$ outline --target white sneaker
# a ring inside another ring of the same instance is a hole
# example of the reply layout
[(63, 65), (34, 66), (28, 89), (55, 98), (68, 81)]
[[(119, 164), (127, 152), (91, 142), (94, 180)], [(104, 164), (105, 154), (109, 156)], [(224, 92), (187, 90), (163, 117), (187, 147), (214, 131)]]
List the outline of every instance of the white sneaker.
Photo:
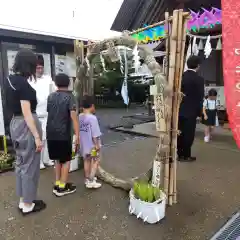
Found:
[(21, 211), (24, 207), (24, 203), (23, 202), (19, 202), (19, 208)]
[[(89, 179), (85, 179), (84, 182), (85, 186), (89, 181)], [(92, 179), (96, 182), (97, 181), (97, 177), (95, 177)]]
[(46, 163), (45, 164), (50, 167), (53, 166), (54, 166), (54, 161), (52, 160), (50, 160)]
[(87, 185), (89, 181), (89, 179), (85, 179), (84, 182), (85, 185)]
[(204, 142), (207, 143), (210, 141), (210, 137), (209, 136), (205, 136), (204, 138)]
[(46, 168), (44, 164), (41, 162), (40, 165), (40, 169), (45, 169)]
[(97, 182), (94, 180), (92, 181), (90, 181), (86, 182), (86, 188), (91, 189), (97, 189), (101, 187), (102, 185), (102, 184)]

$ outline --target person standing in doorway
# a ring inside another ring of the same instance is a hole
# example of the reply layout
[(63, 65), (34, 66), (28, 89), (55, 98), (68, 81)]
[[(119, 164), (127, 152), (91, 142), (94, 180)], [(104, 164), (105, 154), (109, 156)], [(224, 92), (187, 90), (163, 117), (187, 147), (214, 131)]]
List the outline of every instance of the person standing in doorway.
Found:
[(48, 151), (47, 147), (46, 134), (47, 112), (47, 99), (50, 93), (55, 91), (56, 87), (50, 76), (44, 74), (44, 59), (42, 55), (38, 54), (37, 53), (37, 58), (36, 77), (36, 81), (34, 82), (29, 82), (34, 89), (36, 90), (37, 94), (37, 98), (38, 102), (36, 112), (42, 125), (43, 136), (42, 141), (43, 139), (43, 148), (41, 153), (41, 157), (40, 168), (44, 169), (46, 164), (46, 166), (53, 166), (54, 162), (53, 161), (49, 159)]
[(195, 135), (196, 126), (197, 118), (202, 116), (202, 108), (204, 96), (204, 79), (197, 74), (198, 69), (199, 70), (201, 62), (200, 58), (197, 56), (190, 56), (187, 61), (187, 65), (188, 69), (183, 75), (182, 80), (182, 85), (181, 90), (183, 94), (183, 98), (180, 106), (179, 113), (179, 127), (180, 133), (178, 137), (177, 144), (178, 160), (180, 161), (189, 162), (194, 161), (197, 159), (191, 155), (191, 148), (194, 141)]
[(36, 67), (37, 61), (35, 53), (27, 49), (23, 49), (18, 52), (16, 56), (13, 68), (14, 74), (9, 76), (8, 80), (8, 84), (6, 87), (6, 98), (8, 106), (13, 115), (10, 125), (10, 133), (16, 155), (16, 163), (15, 167), (16, 175), (16, 186), (17, 194), (20, 200), (19, 203), (19, 210), (25, 215), (35, 212), (38, 212), (46, 208), (46, 204), (41, 200), (36, 200), (40, 171), (39, 167), (40, 163), (40, 156), (42, 148), (42, 131), (41, 124), (36, 114), (37, 98), (35, 89), (30, 86), (29, 81), (35, 81)]

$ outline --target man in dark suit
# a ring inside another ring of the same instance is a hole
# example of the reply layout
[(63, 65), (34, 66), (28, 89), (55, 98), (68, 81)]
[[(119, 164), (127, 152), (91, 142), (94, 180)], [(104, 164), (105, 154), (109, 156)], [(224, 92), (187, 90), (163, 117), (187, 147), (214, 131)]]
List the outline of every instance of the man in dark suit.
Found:
[(180, 131), (180, 135), (178, 137), (178, 160), (188, 162), (194, 161), (197, 159), (191, 155), (191, 149), (195, 136), (196, 125), (197, 117), (200, 117), (202, 114), (202, 107), (204, 96), (204, 79), (197, 74), (201, 62), (199, 56), (192, 56), (187, 60), (187, 64), (188, 70), (183, 74), (182, 81), (182, 85), (181, 90), (184, 95), (180, 106), (179, 115), (179, 125), (178, 127)]

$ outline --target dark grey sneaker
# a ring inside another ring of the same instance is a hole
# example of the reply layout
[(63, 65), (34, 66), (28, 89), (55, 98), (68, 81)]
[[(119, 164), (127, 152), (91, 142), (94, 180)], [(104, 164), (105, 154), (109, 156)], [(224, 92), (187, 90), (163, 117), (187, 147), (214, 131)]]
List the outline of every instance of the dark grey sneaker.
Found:
[(58, 190), (59, 187), (56, 185), (54, 185), (53, 190), (54, 195)]
[(58, 187), (54, 193), (57, 197), (61, 197), (66, 195), (71, 194), (75, 192), (76, 192), (76, 186), (72, 185), (71, 183), (67, 183), (65, 186), (65, 188), (60, 188)]
[(27, 212), (23, 212), (23, 210), (21, 210), (21, 211), (23, 215), (24, 216), (34, 213), (40, 212), (44, 210), (47, 206), (45, 202), (41, 200), (36, 200), (32, 202), (35, 204), (32, 210), (33, 211)]

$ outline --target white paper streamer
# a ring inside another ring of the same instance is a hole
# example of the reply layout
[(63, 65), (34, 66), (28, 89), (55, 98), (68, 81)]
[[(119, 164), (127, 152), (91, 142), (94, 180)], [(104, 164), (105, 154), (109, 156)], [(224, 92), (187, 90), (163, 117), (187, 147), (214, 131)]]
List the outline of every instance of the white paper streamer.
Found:
[(198, 47), (198, 50), (203, 50), (204, 48), (203, 41), (204, 40), (200, 39)]
[(140, 60), (139, 62), (140, 58), (138, 54), (139, 53), (138, 49), (138, 45), (137, 43), (133, 50), (133, 57), (134, 63), (135, 73), (137, 73), (140, 66)]
[(198, 47), (196, 43), (196, 39), (198, 38), (194, 37), (193, 39), (192, 50), (192, 54), (197, 56), (199, 52)]
[(125, 47), (124, 52), (124, 58), (125, 64), (124, 75), (124, 79), (121, 91), (121, 94), (124, 101), (124, 104), (128, 105), (129, 104), (128, 89), (127, 82), (128, 72), (127, 57), (127, 50)]
[(87, 56), (86, 58), (85, 56), (85, 61), (87, 65), (89, 71), (90, 67), (90, 63)]
[(210, 55), (212, 51), (212, 49), (210, 39), (211, 39), (210, 35), (209, 35), (206, 42), (204, 50), (204, 54), (207, 59)]
[(120, 70), (122, 74), (124, 73), (124, 69), (121, 53), (120, 55), (120, 50), (121, 49), (117, 48), (119, 58), (120, 64)]
[(100, 53), (100, 60), (104, 71), (106, 72), (105, 61), (103, 57), (102, 53)]
[(219, 38), (217, 43), (216, 50), (222, 50), (222, 47), (221, 38)]

